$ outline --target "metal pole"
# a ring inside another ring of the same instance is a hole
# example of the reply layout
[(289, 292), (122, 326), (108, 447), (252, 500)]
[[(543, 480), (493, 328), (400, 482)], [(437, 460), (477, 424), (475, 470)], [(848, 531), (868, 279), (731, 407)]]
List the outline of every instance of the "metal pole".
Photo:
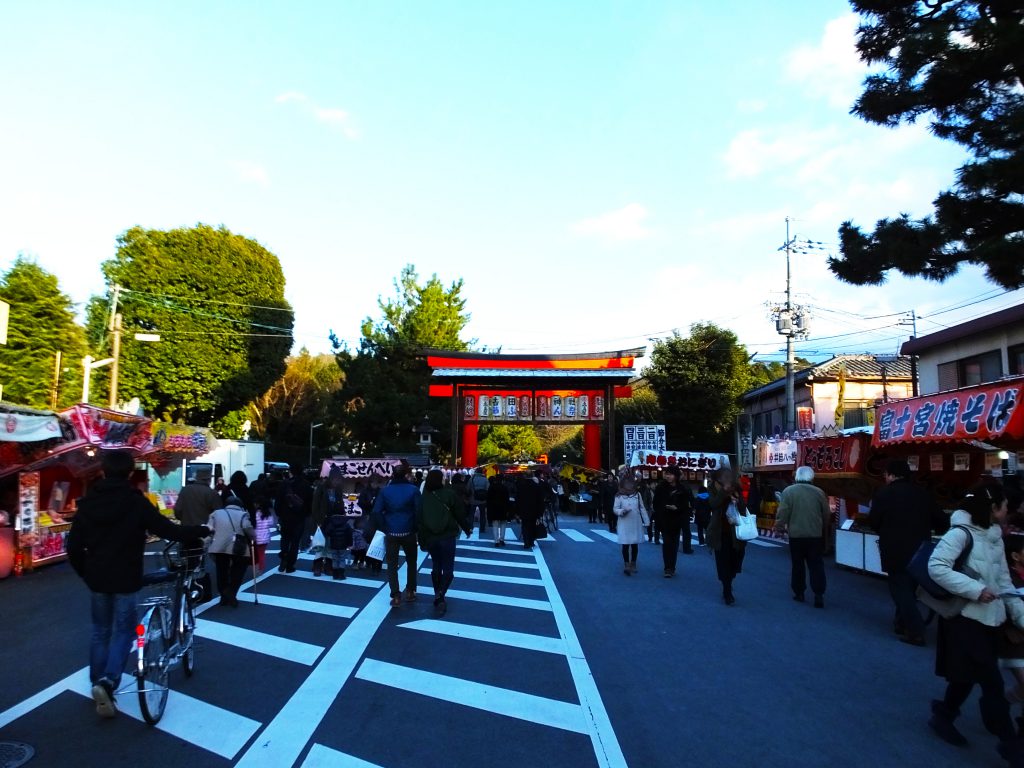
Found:
[(795, 431), (795, 396), (794, 369), (795, 365), (794, 352), (794, 343), (793, 339), (795, 328), (793, 321), (791, 285), (791, 245), (789, 224), (790, 219), (786, 216), (786, 312), (791, 324), (790, 331), (786, 338), (786, 410), (785, 415), (787, 432), (791, 434)]
[(56, 411), (59, 392), (61, 369), (62, 352), (58, 349), (55, 353), (54, 380), (51, 395), (51, 409)]
[(83, 381), (81, 402), (86, 405), (89, 399), (92, 364), (95, 361), (92, 355), (87, 355), (82, 359), (83, 373)]
[[(918, 367), (917, 355), (911, 355), (912, 392), (913, 396), (916, 397), (919, 395)], [(912, 320), (913, 339), (917, 339), (916, 316), (916, 310), (911, 310)]]
[(109, 402), (109, 407), (112, 409), (116, 408), (117, 404), (119, 376), (119, 361), (121, 340), (122, 322), (122, 314), (116, 313), (113, 320), (113, 326), (111, 329), (113, 335), (111, 373), (110, 381)]
[(311, 421), (309, 432), (309, 454), (308, 459), (307, 466), (312, 466), (313, 444), (313, 433), (314, 427)]

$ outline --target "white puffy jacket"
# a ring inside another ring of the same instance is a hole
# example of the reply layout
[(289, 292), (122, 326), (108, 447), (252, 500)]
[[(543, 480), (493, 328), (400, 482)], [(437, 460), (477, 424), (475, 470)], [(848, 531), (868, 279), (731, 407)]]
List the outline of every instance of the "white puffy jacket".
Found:
[(965, 564), (978, 578), (953, 570), (954, 564), (965, 548), (966, 534), (962, 528), (951, 528), (937, 544), (928, 562), (928, 572), (933, 581), (953, 594), (963, 598), (960, 614), (986, 625), (995, 627), (1003, 624), (1009, 614), (1016, 626), (1024, 630), (1024, 602), (1017, 596), (1007, 596), (987, 604), (981, 603), (978, 598), (985, 587), (997, 595), (1008, 595), (1015, 592), (1007, 565), (1000, 527), (996, 524), (986, 529), (975, 525), (967, 511), (956, 510), (951, 517), (951, 526), (965, 526), (973, 538), (972, 550)]

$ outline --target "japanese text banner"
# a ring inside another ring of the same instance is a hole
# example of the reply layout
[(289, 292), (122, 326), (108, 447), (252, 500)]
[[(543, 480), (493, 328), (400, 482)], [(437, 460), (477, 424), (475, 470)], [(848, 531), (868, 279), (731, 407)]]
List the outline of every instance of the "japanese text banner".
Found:
[(989, 442), (1004, 440), (1017, 441), (1024, 439), (1024, 409), (1020, 405), (1024, 382), (1023, 378), (884, 404), (878, 408), (873, 442), (875, 446), (979, 440)]

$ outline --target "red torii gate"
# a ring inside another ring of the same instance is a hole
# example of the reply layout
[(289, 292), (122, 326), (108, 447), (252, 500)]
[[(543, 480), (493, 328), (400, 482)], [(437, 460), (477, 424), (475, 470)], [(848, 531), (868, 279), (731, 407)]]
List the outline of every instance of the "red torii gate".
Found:
[[(584, 424), (584, 465), (593, 469), (611, 468), (614, 463), (614, 399), (633, 396), (628, 383), (634, 375), (634, 360), (644, 352), (643, 347), (624, 351), (580, 354), (514, 355), (431, 350), (425, 353), (431, 375), (430, 396), (452, 398), (453, 455), (458, 466), (476, 466), (478, 429), (481, 424)], [(602, 452), (601, 425), (605, 428), (607, 450)]]

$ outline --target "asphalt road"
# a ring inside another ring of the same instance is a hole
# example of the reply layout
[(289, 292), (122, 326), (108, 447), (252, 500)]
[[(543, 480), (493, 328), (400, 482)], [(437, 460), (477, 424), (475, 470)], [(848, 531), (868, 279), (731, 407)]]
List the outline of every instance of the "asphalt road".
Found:
[[(829, 566), (827, 605), (824, 611), (790, 600), (786, 549), (764, 541), (749, 547), (744, 572), (736, 582), (736, 606), (724, 606), (707, 550), (681, 556), (676, 579), (663, 579), (658, 546), (641, 544), (638, 575), (623, 576), (618, 548), (603, 529), (575, 519), (529, 553), (516, 543), (497, 550), (486, 541), (461, 541), (448, 614), (437, 619), (429, 595), (393, 611), (382, 578), (360, 571), (343, 582), (312, 578), (308, 559), (293, 576), (270, 571), (256, 586), (261, 602), (233, 609), (211, 606), (199, 618), (198, 670), (190, 680), (175, 669), (165, 718), (155, 730), (140, 722), (134, 694), (120, 695), (121, 717), (101, 722), (94, 714), (84, 667), (88, 642), (88, 593), (65, 564), (0, 583), (0, 634), (5, 685), (0, 686), (0, 741), (26, 741), (38, 750), (30, 766), (188, 766), (399, 768), (446, 766), (737, 766), (1000, 766), (993, 740), (983, 731), (975, 702), (968, 703), (961, 726), (973, 746), (959, 751), (938, 741), (926, 727), (929, 699), (939, 695), (943, 683), (932, 674), (933, 651), (901, 645), (891, 633), (891, 611), (884, 581)], [(429, 561), (421, 554), (419, 587), (429, 594)]]

